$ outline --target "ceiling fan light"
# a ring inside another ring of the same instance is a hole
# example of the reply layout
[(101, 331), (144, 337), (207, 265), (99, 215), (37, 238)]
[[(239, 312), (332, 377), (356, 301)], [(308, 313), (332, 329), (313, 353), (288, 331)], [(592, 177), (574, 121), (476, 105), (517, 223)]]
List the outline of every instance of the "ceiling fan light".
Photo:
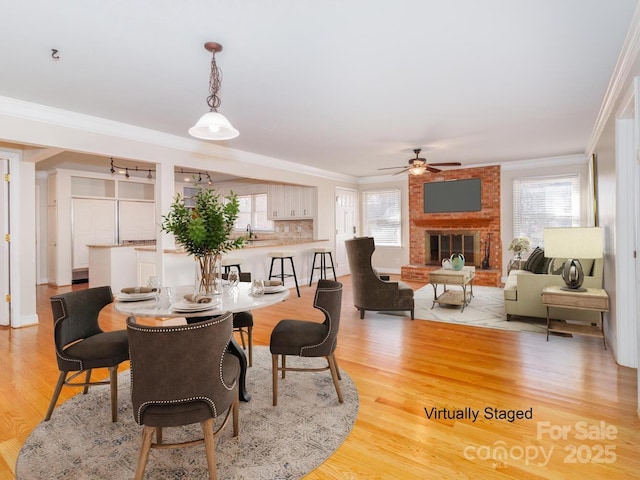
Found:
[(421, 175), (425, 173), (426, 169), (427, 168), (423, 165), (419, 165), (411, 168), (409, 170), (412, 175)]
[(194, 137), (207, 140), (227, 140), (235, 138), (239, 135), (239, 131), (234, 128), (225, 116), (215, 111), (211, 111), (203, 115), (192, 128), (189, 129), (189, 134)]

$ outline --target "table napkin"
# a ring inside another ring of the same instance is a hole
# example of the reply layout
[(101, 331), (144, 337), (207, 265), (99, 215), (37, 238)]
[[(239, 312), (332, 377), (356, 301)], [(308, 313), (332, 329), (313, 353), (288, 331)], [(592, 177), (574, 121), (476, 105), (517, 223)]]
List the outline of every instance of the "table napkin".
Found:
[(148, 287), (127, 287), (121, 289), (121, 293), (131, 294), (142, 293), (150, 293), (156, 291), (156, 288)]
[(197, 303), (209, 303), (213, 300), (211, 299), (213, 298), (202, 295), (194, 294), (186, 294), (185, 296), (184, 294), (184, 299), (188, 301), (188, 302)]
[(279, 280), (265, 280), (264, 282), (264, 286), (267, 287), (272, 287), (281, 286), (282, 284), (283, 283)]

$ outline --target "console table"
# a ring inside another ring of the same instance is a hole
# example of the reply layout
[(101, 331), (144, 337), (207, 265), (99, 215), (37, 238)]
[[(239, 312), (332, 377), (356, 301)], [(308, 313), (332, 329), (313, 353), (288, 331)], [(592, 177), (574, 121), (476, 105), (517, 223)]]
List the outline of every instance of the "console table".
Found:
[[(547, 342), (549, 338), (549, 332), (567, 333), (597, 337), (603, 340), (604, 349), (606, 350), (606, 342), (604, 334), (604, 312), (609, 311), (609, 299), (605, 289), (589, 288), (582, 292), (578, 291), (566, 290), (559, 286), (546, 286), (542, 292), (542, 303), (546, 306), (547, 316)], [(550, 308), (552, 307), (587, 310), (600, 312), (600, 325), (582, 323), (568, 323), (564, 321), (550, 319)]]
[[(429, 281), (434, 290), (434, 300), (431, 308), (433, 309), (436, 303), (440, 304), (457, 305), (461, 305), (461, 312), (463, 312), (466, 305), (468, 305), (473, 295), (473, 280), (475, 276), (475, 267), (464, 267), (458, 271), (450, 269), (440, 269), (430, 272), (430, 276)], [(462, 291), (458, 290), (447, 290), (447, 285), (457, 285), (462, 287)], [(437, 285), (443, 285), (444, 289), (443, 293), (437, 296)], [(470, 292), (467, 291), (467, 285), (470, 285)]]

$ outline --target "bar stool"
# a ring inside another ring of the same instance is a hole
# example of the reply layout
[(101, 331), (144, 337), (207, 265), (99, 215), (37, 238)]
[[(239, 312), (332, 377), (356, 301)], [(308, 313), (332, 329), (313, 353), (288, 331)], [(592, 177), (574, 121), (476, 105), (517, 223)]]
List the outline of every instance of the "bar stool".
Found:
[(241, 273), (241, 269), (242, 259), (237, 257), (224, 257), (221, 262), (221, 266), (222, 266), (224, 270), (223, 273), (228, 274), (232, 266), (233, 267), (237, 267), (238, 271), (238, 273)]
[[(314, 271), (316, 269), (320, 270), (320, 279), (327, 279), (326, 272), (329, 267), (326, 261), (327, 254), (331, 263), (330, 266), (331, 270), (333, 271), (334, 281), (337, 281), (334, 265), (332, 257), (332, 249), (329, 247), (319, 247), (311, 250), (314, 254), (313, 259), (310, 279), (309, 286), (313, 285), (312, 284)], [(320, 265), (317, 267), (315, 267), (316, 257), (320, 254)]]
[[(280, 278), (283, 285), (285, 284), (284, 279), (286, 277), (293, 277), (295, 282), (298, 298), (300, 295), (299, 288), (293, 260), (294, 252), (292, 251), (277, 251), (275, 252), (270, 252), (266, 255), (271, 258), (271, 263), (269, 271), (269, 279), (274, 278)], [(291, 264), (291, 268), (293, 273), (285, 273), (285, 269), (284, 262), (285, 258), (289, 260)], [(275, 260), (280, 260), (280, 273), (272, 273)]]

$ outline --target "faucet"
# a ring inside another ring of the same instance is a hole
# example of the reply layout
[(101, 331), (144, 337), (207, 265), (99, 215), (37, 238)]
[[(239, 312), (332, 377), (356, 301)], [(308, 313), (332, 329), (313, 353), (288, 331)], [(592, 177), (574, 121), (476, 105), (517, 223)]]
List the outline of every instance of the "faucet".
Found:
[(249, 239), (254, 238), (255, 236), (252, 230), (251, 224), (247, 224), (247, 226), (246, 230), (249, 234)]

